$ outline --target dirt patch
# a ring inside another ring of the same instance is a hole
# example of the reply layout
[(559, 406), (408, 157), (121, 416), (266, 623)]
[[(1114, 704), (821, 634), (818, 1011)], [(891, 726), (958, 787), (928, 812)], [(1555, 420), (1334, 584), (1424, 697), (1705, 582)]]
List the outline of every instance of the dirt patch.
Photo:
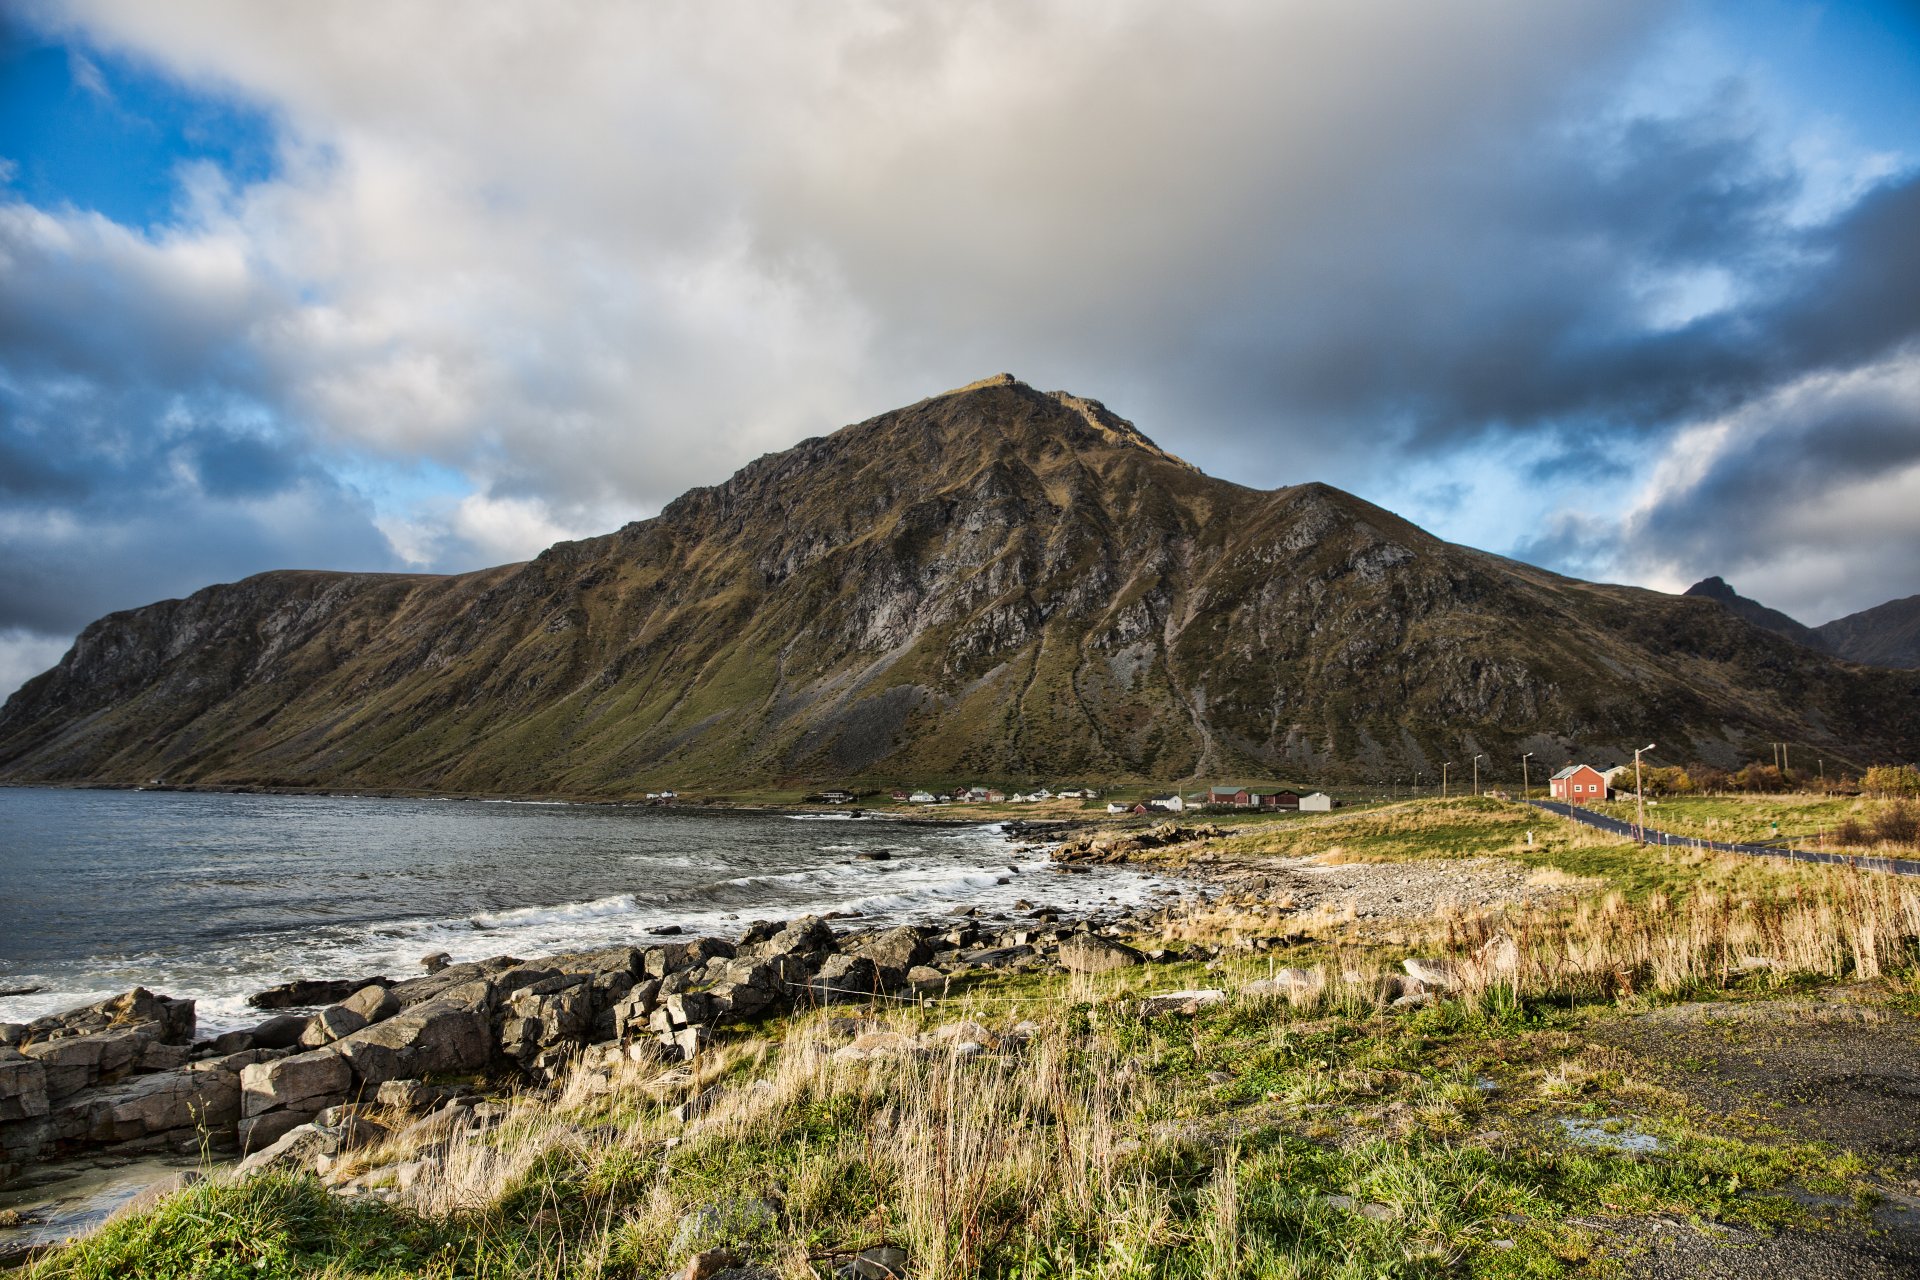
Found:
[(1920, 1175), (1920, 1124), (1914, 1120), (1920, 1101), (1920, 1018), (1837, 992), (1821, 998), (1735, 1003), (1697, 1003), (1662, 1009), (1595, 1027), (1595, 1037), (1629, 1051), (1638, 1060), (1636, 1071), (1680, 1092), (1697, 1105), (1740, 1126), (1766, 1125), (1805, 1139), (1829, 1142), (1884, 1164), (1907, 1179)]

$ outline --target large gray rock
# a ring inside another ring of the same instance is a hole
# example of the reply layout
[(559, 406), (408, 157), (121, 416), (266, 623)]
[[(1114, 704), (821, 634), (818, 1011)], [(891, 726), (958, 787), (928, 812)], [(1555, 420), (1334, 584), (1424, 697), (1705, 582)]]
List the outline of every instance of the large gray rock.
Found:
[(157, 1027), (157, 1039), (170, 1044), (190, 1044), (194, 1038), (195, 1002), (157, 995), (144, 988), (136, 988), (104, 1001), (46, 1016), (26, 1024), (19, 1036), (19, 1044), (57, 1039), (78, 1035), (93, 1035), (111, 1030), (146, 1025)]
[(50, 1105), (45, 1064), (36, 1058), (30, 1057), (10, 1048), (0, 1048), (0, 1124), (49, 1115)]
[(858, 1002), (872, 999), (883, 991), (879, 970), (872, 960), (863, 955), (834, 955), (827, 960), (807, 986), (807, 995), (815, 1002), (825, 1004)]
[(702, 937), (680, 942), (676, 942), (648, 948), (644, 954), (646, 976), (661, 979), (701, 965), (714, 958), (731, 959), (736, 953), (732, 944), (718, 938)]
[(322, 1010), (310, 1018), (300, 1037), (299, 1044), (307, 1048), (323, 1047), (364, 1028), (369, 1021), (358, 1012), (344, 1005), (335, 1005)]
[(406, 1008), (400, 1014), (346, 1037), (331, 1048), (346, 1060), (360, 1085), (371, 1087), (387, 1081), (447, 1072), (470, 1072), (484, 1069), (491, 1063), (494, 1039), (486, 1012), (448, 998)]
[(175, 1133), (188, 1138), (203, 1129), (221, 1143), (240, 1117), (241, 1087), (239, 1074), (213, 1060), (165, 1072), (138, 1076), (91, 1090), (71, 1100), (56, 1117), (56, 1132), (62, 1141), (95, 1144), (124, 1143), (152, 1136)]
[(48, 1096), (56, 1102), (94, 1085), (119, 1079), (133, 1068), (147, 1045), (158, 1040), (163, 1030), (158, 1024), (148, 1023), (111, 1030), (69, 1035), (60, 1038), (29, 1041), (21, 1045), (19, 1052), (43, 1064)]
[(1076, 934), (1062, 941), (1059, 948), (1058, 959), (1061, 967), (1071, 972), (1086, 973), (1099, 973), (1140, 964), (1144, 958), (1139, 952), (1122, 944), (1090, 934)]
[(256, 993), (248, 997), (248, 1005), (265, 1010), (277, 1010), (340, 1003), (365, 986), (386, 986), (388, 980), (383, 977), (370, 977), (359, 979), (298, 979)]
[(921, 931), (911, 926), (901, 926), (856, 940), (848, 945), (847, 950), (866, 956), (881, 968), (904, 972), (916, 966), (927, 963), (934, 955), (933, 949)]
[(346, 1098), (354, 1086), (354, 1070), (338, 1048), (331, 1047), (243, 1067), (240, 1074), (242, 1095), (241, 1110), (245, 1116), (254, 1116), (272, 1110), (315, 1110)]
[(368, 985), (340, 1002), (340, 1007), (358, 1016), (362, 1021), (362, 1025), (372, 1025), (398, 1013), (401, 1007), (399, 1002), (383, 985)]
[[(579, 975), (562, 975), (517, 993), (504, 1008), (499, 1041), (501, 1052), (525, 1064), (544, 1050), (584, 1045), (593, 1025), (592, 989)], [(555, 990), (542, 990), (552, 982), (571, 980), (571, 984)]]

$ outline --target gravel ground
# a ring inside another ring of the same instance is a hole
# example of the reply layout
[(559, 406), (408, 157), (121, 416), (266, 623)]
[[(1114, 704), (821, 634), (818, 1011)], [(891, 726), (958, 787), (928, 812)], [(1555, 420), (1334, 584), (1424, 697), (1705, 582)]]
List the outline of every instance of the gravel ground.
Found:
[(1568, 884), (1538, 881), (1530, 869), (1507, 860), (1492, 858), (1373, 863), (1324, 863), (1314, 858), (1272, 858), (1240, 863), (1196, 861), (1191, 868), (1232, 894), (1251, 894), (1269, 902), (1290, 899), (1298, 910), (1343, 910), (1350, 905), (1358, 919), (1427, 918), (1443, 908), (1472, 908), (1542, 900), (1567, 892)]

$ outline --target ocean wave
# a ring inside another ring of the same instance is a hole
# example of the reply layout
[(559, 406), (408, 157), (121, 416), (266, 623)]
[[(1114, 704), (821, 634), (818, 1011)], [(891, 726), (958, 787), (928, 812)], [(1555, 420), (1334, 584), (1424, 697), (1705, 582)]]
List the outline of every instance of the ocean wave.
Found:
[(633, 894), (621, 894), (605, 898), (583, 902), (511, 909), (501, 911), (476, 913), (467, 918), (475, 927), (490, 930), (548, 924), (568, 923), (633, 913), (639, 906)]

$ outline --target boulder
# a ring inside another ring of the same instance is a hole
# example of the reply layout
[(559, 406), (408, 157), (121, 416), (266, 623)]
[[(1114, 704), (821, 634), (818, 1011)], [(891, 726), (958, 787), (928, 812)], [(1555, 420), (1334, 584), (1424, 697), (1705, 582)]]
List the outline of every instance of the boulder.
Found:
[(307, 1027), (308, 1018), (295, 1014), (279, 1014), (254, 1027), (249, 1034), (255, 1047), (267, 1049), (288, 1049), (297, 1046)]
[(192, 1044), (195, 1025), (195, 1003), (190, 1000), (179, 1000), (157, 995), (144, 988), (136, 988), (104, 1001), (46, 1016), (24, 1025), (13, 1042), (16, 1046), (75, 1036), (95, 1035), (112, 1030), (141, 1026), (154, 1027), (156, 1039), (169, 1044)]
[(254, 1008), (273, 1010), (308, 1007), (339, 1003), (363, 987), (376, 985), (384, 987), (388, 982), (383, 976), (359, 979), (299, 979), (275, 986), (249, 996), (247, 1003)]
[(736, 952), (733, 945), (719, 938), (700, 937), (681, 942), (668, 943), (646, 949), (644, 953), (645, 972), (648, 977), (663, 978), (703, 964), (714, 958), (732, 958)]
[(236, 1127), (236, 1139), (238, 1150), (244, 1155), (260, 1151), (271, 1146), (292, 1129), (309, 1124), (318, 1112), (313, 1110), (278, 1110), (241, 1118)]
[(879, 967), (903, 972), (932, 959), (933, 949), (921, 931), (911, 926), (901, 926), (855, 940), (845, 949), (869, 958)]
[(973, 950), (961, 953), (960, 960), (969, 965), (998, 968), (1005, 967), (1037, 954), (1033, 946), (1017, 945)]
[(169, 1071), (139, 1076), (88, 1091), (70, 1101), (56, 1119), (56, 1131), (63, 1141), (97, 1144), (122, 1143), (163, 1134), (195, 1135), (202, 1129), (221, 1135), (223, 1141), (241, 1115), (241, 1087), (239, 1073), (208, 1061)]
[(825, 1004), (855, 1002), (871, 999), (881, 991), (881, 978), (874, 961), (862, 955), (835, 955), (827, 960), (807, 985), (808, 995), (816, 1002)]
[(1324, 975), (1318, 970), (1309, 970), (1298, 968), (1283, 968), (1276, 971), (1271, 978), (1250, 982), (1240, 989), (1243, 996), (1284, 998), (1314, 992), (1324, 987)]
[(448, 1072), (470, 1072), (484, 1069), (491, 1061), (494, 1038), (486, 1013), (448, 998), (406, 1008), (402, 1013), (341, 1039), (331, 1049), (347, 1061), (358, 1083), (371, 1088), (390, 1080)]
[(1193, 1015), (1205, 1008), (1223, 1003), (1227, 1000), (1227, 992), (1217, 989), (1189, 989), (1174, 992), (1157, 994), (1144, 999), (1139, 1007), (1142, 1016), (1157, 1016), (1169, 1014)]
[(1401, 964), (1408, 975), (1425, 987), (1451, 989), (1461, 982), (1460, 968), (1452, 961), (1443, 958), (1423, 957), (1407, 957)]
[(615, 1039), (630, 1040), (646, 1031), (647, 1018), (655, 1009), (660, 987), (658, 979), (636, 983), (614, 1007), (612, 1031)]
[(452, 959), (449, 953), (442, 951), (427, 954), (422, 957), (419, 963), (428, 975), (436, 974), (450, 965)]
[(163, 1031), (158, 1023), (145, 1023), (111, 1030), (70, 1034), (59, 1038), (31, 1040), (21, 1044), (19, 1052), (40, 1062), (45, 1070), (45, 1084), (49, 1098), (56, 1102), (97, 1084), (115, 1081), (131, 1071), (148, 1044), (157, 1042)]
[(340, 1007), (362, 1018), (362, 1025), (370, 1025), (384, 1020), (399, 1012), (401, 1006), (384, 985), (369, 985), (362, 988), (339, 1003)]
[(924, 964), (915, 966), (907, 971), (905, 978), (906, 985), (916, 992), (925, 992), (945, 989), (949, 977), (940, 970)]
[(300, 1046), (308, 1048), (318, 1048), (332, 1043), (365, 1027), (368, 1022), (362, 1015), (344, 1005), (333, 1005), (312, 1016), (308, 1021), (299, 1040)]
[(1119, 943), (1091, 934), (1082, 933), (1071, 936), (1061, 942), (1057, 959), (1061, 967), (1071, 972), (1086, 973), (1099, 973), (1140, 964), (1143, 958), (1137, 950)]
[(315, 1110), (346, 1098), (354, 1087), (354, 1072), (348, 1061), (337, 1048), (330, 1047), (242, 1067), (240, 1074), (242, 1115), (251, 1117), (273, 1110)]
[(45, 1063), (10, 1048), (0, 1048), (0, 1124), (49, 1115), (50, 1105)]

